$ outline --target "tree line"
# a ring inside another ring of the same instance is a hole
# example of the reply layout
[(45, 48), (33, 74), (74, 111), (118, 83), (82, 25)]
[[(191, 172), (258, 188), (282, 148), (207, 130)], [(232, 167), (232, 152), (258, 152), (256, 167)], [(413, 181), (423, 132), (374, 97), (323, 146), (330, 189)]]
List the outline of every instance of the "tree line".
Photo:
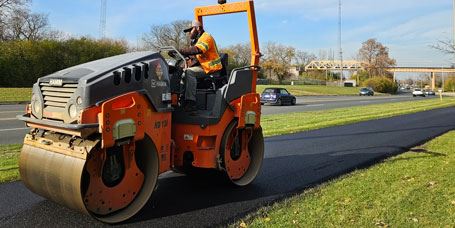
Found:
[(99, 40), (86, 37), (65, 37), (62, 32), (51, 30), (49, 25), (48, 16), (44, 14), (31, 12), (29, 5), (32, 0), (0, 0), (0, 87), (30, 87), (39, 78), (66, 68), (83, 63), (115, 55), (126, 53), (128, 50), (128, 45), (125, 41), (105, 39)]

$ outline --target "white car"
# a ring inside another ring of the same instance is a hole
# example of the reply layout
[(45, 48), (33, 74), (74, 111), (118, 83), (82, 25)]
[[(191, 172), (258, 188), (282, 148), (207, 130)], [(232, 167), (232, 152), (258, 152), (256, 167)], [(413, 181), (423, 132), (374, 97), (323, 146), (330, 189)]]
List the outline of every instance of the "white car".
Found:
[(425, 97), (425, 93), (421, 90), (423, 89), (416, 88), (412, 93), (413, 97), (420, 96)]

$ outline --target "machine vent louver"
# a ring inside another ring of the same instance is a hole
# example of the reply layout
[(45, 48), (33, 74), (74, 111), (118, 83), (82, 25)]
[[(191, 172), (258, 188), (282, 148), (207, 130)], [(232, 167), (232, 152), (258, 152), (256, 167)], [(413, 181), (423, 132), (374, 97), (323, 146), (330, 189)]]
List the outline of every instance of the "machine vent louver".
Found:
[(65, 83), (61, 86), (52, 86), (48, 83), (40, 83), (41, 92), (43, 96), (44, 102), (44, 110), (50, 112), (66, 112), (65, 107), (71, 97), (77, 89), (78, 83)]

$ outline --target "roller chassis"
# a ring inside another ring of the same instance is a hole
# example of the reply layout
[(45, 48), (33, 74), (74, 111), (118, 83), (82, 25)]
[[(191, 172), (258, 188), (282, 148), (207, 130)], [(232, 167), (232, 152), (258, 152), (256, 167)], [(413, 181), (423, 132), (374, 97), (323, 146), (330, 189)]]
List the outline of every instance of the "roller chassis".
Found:
[(32, 129), (25, 137), (20, 159), (20, 174), (25, 185), (34, 192), (56, 202), (107, 223), (116, 223), (124, 221), (135, 215), (146, 203), (154, 190), (160, 174), (169, 171), (184, 172), (190, 168), (219, 170), (233, 185), (243, 186), (252, 182), (259, 172), (263, 160), (264, 145), (260, 119), (261, 111), (260, 98), (255, 89), (259, 58), (259, 51), (255, 26), (253, 1), (247, 1), (216, 6), (203, 7), (196, 10), (196, 16), (202, 23), (202, 16), (240, 12), (248, 12), (252, 34), (252, 66), (233, 70), (223, 87), (198, 90), (198, 109), (196, 113), (186, 113), (180, 107), (181, 83), (186, 67), (179, 59), (171, 66), (160, 53), (145, 52), (131, 53), (104, 59), (69, 68), (39, 79), (33, 87), (32, 101), (24, 115), (18, 117)]

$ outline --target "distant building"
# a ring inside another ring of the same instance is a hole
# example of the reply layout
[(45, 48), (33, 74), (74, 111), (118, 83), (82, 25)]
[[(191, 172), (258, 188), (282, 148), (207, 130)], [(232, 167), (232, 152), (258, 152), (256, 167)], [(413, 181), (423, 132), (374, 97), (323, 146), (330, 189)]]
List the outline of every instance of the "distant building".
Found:
[(345, 84), (342, 86), (347, 87), (357, 87), (357, 83), (356, 80), (345, 80), (343, 83)]

